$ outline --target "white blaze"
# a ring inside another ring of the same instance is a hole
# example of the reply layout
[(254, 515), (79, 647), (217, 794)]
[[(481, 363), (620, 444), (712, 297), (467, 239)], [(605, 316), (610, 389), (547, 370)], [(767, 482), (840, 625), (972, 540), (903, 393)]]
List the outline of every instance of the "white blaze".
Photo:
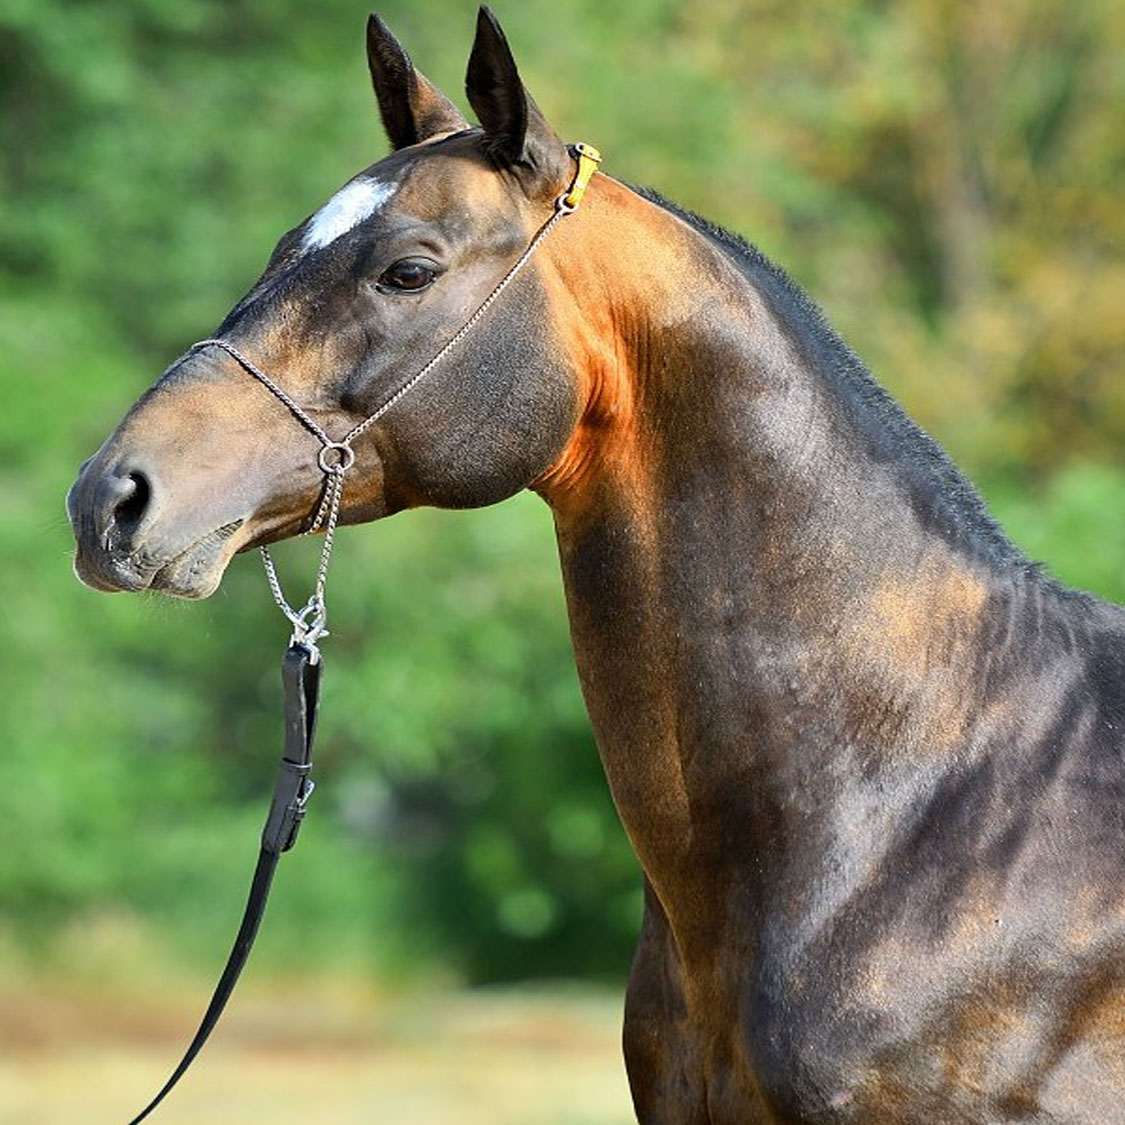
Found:
[(392, 182), (386, 183), (371, 179), (357, 179), (344, 186), (312, 217), (304, 233), (301, 246), (303, 251), (321, 248), (331, 243), (370, 216), (392, 196), (397, 185)]

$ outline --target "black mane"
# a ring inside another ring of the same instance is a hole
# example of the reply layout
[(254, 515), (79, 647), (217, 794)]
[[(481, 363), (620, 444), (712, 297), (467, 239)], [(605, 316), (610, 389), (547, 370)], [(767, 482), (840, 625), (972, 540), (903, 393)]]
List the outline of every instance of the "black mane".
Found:
[(877, 456), (895, 461), (901, 468), (919, 518), (963, 550), (998, 567), (1042, 577), (1040, 567), (1028, 559), (993, 518), (979, 492), (932, 437), (917, 425), (875, 378), (830, 325), (821, 309), (785, 272), (745, 239), (670, 201), (653, 190), (629, 185), (634, 192), (679, 218), (724, 250), (758, 291), (811, 365), (836, 389)]

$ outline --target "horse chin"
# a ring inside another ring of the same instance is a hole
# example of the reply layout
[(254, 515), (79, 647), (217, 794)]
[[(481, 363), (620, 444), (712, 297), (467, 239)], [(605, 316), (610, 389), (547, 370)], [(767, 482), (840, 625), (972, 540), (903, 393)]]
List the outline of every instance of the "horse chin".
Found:
[(148, 589), (167, 596), (187, 600), (201, 600), (210, 596), (219, 586), (229, 560), (205, 560), (198, 558), (186, 560), (182, 557), (162, 567), (154, 573)]
[(78, 551), (74, 565), (75, 573), (85, 585), (102, 592), (154, 592), (182, 599), (199, 600), (208, 597), (218, 588), (227, 565), (235, 550), (231, 537), (244, 521), (238, 520), (203, 536), (186, 547), (171, 555), (142, 546), (127, 554), (106, 550)]
[(236, 520), (205, 535), (175, 556), (154, 567), (145, 588), (158, 593), (186, 600), (201, 600), (208, 597), (217, 590), (231, 558), (236, 554), (252, 550), (265, 544), (284, 540), (301, 534), (306, 530), (307, 516), (302, 513), (282, 515), (263, 520), (260, 516), (250, 520)]
[(153, 571), (147, 589), (172, 597), (189, 600), (200, 600), (210, 596), (219, 586), (229, 561), (238, 549), (236, 540), (241, 537), (234, 535), (244, 523), (238, 520), (202, 537), (174, 557), (158, 566)]
[(198, 557), (181, 557), (156, 569), (147, 571), (140, 570), (129, 564), (92, 567), (79, 555), (74, 564), (75, 574), (85, 585), (100, 592), (109, 593), (128, 592), (132, 593), (153, 592), (184, 599), (197, 600), (208, 597), (217, 589), (225, 569), (225, 560), (220, 564), (208, 564)]

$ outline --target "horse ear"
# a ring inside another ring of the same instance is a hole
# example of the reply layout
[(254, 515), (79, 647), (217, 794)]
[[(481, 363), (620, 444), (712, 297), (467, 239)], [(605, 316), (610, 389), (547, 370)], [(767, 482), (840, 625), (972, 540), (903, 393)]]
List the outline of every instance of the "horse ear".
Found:
[(485, 132), (487, 154), (499, 165), (533, 177), (542, 191), (561, 191), (571, 173), (572, 163), (566, 148), (555, 134), (521, 81), (513, 56), (501, 27), (489, 9), (483, 6), (479, 9), (476, 34), (466, 74), (466, 95)]
[(418, 143), (438, 134), (459, 131), (468, 127), (468, 123), (456, 107), (421, 74), (416, 71), (406, 52), (378, 15), (371, 13), (367, 26), (367, 46), (368, 64), (384, 127), (393, 148), (398, 149)]

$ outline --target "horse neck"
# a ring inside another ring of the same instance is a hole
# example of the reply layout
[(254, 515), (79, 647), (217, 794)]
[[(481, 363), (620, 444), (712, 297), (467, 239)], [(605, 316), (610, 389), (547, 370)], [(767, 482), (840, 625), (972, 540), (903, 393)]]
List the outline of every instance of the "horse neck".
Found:
[(761, 289), (715, 241), (619, 185), (609, 184), (588, 218), (589, 252), (569, 252), (547, 271), (567, 292), (584, 294), (558, 315), (579, 356), (587, 408), (566, 451), (536, 486), (553, 508), (578, 668), (614, 796), (650, 878), (661, 864), (707, 847), (730, 850), (731, 818), (757, 814), (773, 823), (803, 814), (795, 791), (815, 799), (823, 778), (928, 768), (934, 755), (951, 754), (964, 737), (972, 700), (973, 646), (994, 572), (937, 520), (920, 513), (909, 473), (882, 441), (865, 405), (783, 324)]

